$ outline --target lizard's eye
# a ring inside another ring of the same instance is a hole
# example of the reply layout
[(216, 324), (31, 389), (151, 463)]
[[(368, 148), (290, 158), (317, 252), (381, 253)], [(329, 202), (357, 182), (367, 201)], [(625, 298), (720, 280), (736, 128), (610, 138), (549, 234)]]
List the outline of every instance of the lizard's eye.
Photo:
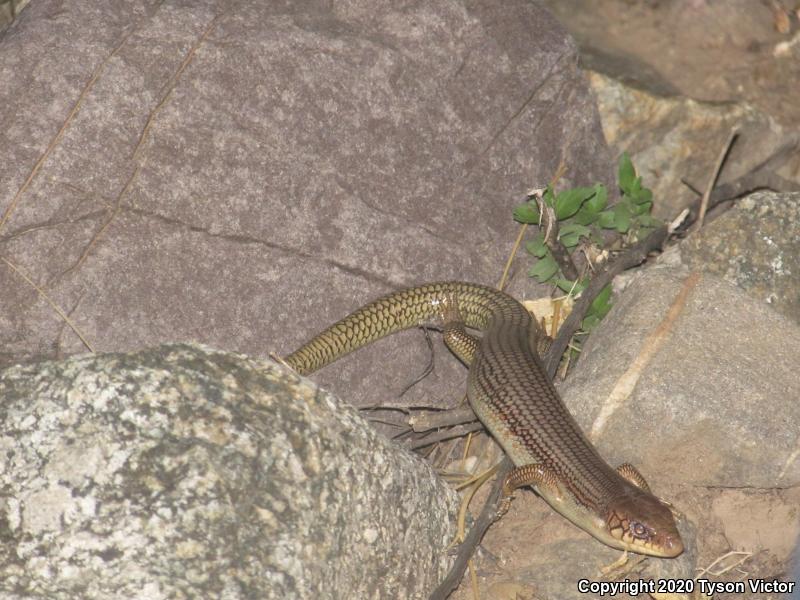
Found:
[(643, 524), (639, 522), (632, 522), (630, 526), (630, 530), (633, 536), (638, 539), (643, 539), (648, 537), (648, 528)]

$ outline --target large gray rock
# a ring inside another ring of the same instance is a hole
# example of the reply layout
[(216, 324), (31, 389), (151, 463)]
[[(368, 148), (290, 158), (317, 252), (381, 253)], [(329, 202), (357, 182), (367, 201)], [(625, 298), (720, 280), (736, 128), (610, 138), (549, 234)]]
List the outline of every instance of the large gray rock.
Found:
[[(755, 193), (739, 201), (735, 207), (661, 256), (659, 267), (636, 274), (610, 314), (586, 344), (579, 367), (564, 387), (565, 397), (587, 430), (595, 432), (599, 447), (615, 461), (630, 460), (673, 481), (710, 486), (768, 489), (800, 485), (800, 448), (796, 434), (800, 425), (800, 380), (797, 376), (797, 357), (800, 351), (797, 288), (800, 206), (800, 194)], [(639, 432), (655, 430), (656, 442)], [(660, 469), (666, 460), (669, 470)]]
[[(435, 2), (313, 1), (79, 2), (36, 0), (0, 38), (0, 154), (14, 158), (0, 163), (0, 254), (19, 267), (69, 315), (97, 351), (126, 351), (166, 341), (193, 340), (258, 356), (291, 350), (306, 338), (361, 303), (393, 288), (424, 281), (461, 278), (492, 284), (498, 280), (517, 231), (510, 212), (526, 191), (551, 179), (562, 159), (567, 170), (559, 185), (613, 181), (610, 160), (591, 94), (578, 67), (575, 47), (555, 20), (534, 2), (479, 3), (463, 0)], [(32, 357), (60, 357), (86, 349), (49, 304), (22, 277), (0, 261), (0, 350), (5, 363)], [(410, 334), (319, 376), (351, 400), (373, 402), (392, 398), (428, 362), (423, 340)], [(456, 397), (453, 386), (465, 376), (457, 361), (441, 361), (436, 374), (412, 390), (409, 402)], [(514, 291), (530, 284), (521, 265)]]
[(424, 598), (446, 572), (451, 560), (445, 549), (452, 536), (457, 497), (422, 460), (386, 441), (352, 408), (279, 366), (197, 346), (170, 345), (134, 354), (114, 354), (8, 368), (0, 373), (0, 540), (0, 598), (43, 597), (56, 599), (99, 598)]
[(732, 285), (712, 275), (691, 272), (684, 268), (664, 266), (644, 271), (631, 284), (585, 346), (579, 366), (563, 388), (565, 400), (603, 455), (613, 464), (629, 461), (665, 481), (711, 486), (770, 488), (800, 485), (797, 430), (800, 423), (800, 380), (797, 376), (797, 357), (800, 353), (800, 327)]

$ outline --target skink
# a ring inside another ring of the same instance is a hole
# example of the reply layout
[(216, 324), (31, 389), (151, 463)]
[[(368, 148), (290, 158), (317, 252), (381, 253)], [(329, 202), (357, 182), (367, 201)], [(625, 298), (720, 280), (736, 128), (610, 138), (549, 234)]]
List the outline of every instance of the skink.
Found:
[[(511, 296), (488, 287), (464, 282), (442, 282), (422, 285), (392, 293), (366, 305), (324, 330), (283, 360), (300, 374), (310, 374), (352, 351), (395, 332), (439, 320), (444, 324), (445, 343), (469, 366), (467, 393), (471, 407), (516, 465), (505, 481), (505, 494), (528, 484), (561, 515), (609, 546), (651, 556), (676, 557), (684, 548), (670, 507), (652, 494), (641, 475), (627, 463), (614, 470), (604, 461), (567, 410), (546, 373), (536, 348), (540, 333), (537, 324), (525, 308)], [(480, 339), (466, 332), (465, 327), (482, 331)]]

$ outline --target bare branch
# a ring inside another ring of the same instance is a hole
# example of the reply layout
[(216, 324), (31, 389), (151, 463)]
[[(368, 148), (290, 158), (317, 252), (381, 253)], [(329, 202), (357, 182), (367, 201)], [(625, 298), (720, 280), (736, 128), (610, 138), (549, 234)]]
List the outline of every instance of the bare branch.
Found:
[(443, 411), (437, 411), (425, 412), (417, 414), (408, 419), (408, 423), (415, 432), (423, 432), (439, 428), (468, 423), (475, 421), (476, 417), (472, 409), (467, 405), (466, 405)]
[(503, 481), (514, 466), (506, 456), (500, 464), (488, 498), (477, 520), (469, 532), (463, 543), (459, 546), (456, 559), (448, 574), (430, 596), (430, 600), (445, 600), (459, 584), (467, 567), (469, 561), (488, 528), (496, 519)]

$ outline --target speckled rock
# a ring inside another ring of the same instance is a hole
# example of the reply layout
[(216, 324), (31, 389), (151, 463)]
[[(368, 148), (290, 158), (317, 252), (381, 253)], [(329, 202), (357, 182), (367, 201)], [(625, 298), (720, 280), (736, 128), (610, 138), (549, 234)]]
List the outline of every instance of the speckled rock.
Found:
[(757, 192), (735, 203), (732, 208), (681, 243), (678, 249), (682, 261), (691, 268), (717, 275), (745, 290), (751, 296), (772, 306), (775, 310), (800, 323), (800, 193)]
[(98, 598), (423, 598), (443, 575), (450, 560), (444, 550), (450, 538), (456, 497), (422, 461), (379, 436), (352, 408), (279, 366), (197, 346), (170, 345), (134, 354), (112, 354), (8, 368), (0, 373), (0, 490), (0, 597)]

